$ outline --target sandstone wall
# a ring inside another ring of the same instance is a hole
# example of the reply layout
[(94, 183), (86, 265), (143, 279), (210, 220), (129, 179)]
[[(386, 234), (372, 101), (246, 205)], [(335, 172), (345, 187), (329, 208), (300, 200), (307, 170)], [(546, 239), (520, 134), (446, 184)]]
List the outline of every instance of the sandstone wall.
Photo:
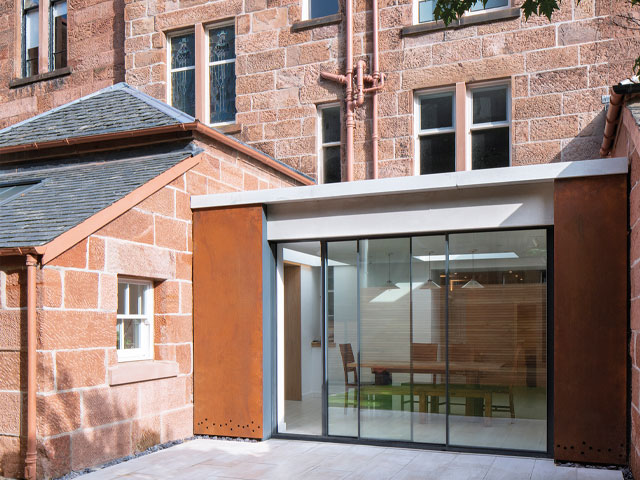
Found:
[[(207, 150), (201, 163), (104, 227), (38, 270), (37, 298), (38, 360), (37, 425), (39, 478), (52, 478), (140, 451), (156, 444), (192, 436), (193, 429), (192, 215), (190, 205), (190, 195), (283, 187), (295, 184), (289, 178), (225, 147), (215, 148), (199, 139), (198, 144)], [(23, 257), (0, 257), (0, 476), (22, 477), (26, 424), (26, 273)], [(109, 371), (118, 365), (116, 350), (117, 283), (119, 276), (149, 279), (154, 283), (154, 360), (177, 362), (178, 374), (171, 377), (118, 385), (110, 385)]]
[[(380, 30), (381, 69), (387, 76), (387, 84), (380, 98), (380, 176), (407, 175), (413, 173), (413, 97), (416, 90), (451, 85), (456, 82), (472, 83), (503, 78), (512, 84), (512, 164), (516, 165), (596, 158), (602, 137), (604, 110), (602, 95), (607, 94), (607, 87), (629, 76), (640, 42), (632, 29), (627, 29), (620, 15), (630, 10), (624, 0), (585, 0), (578, 3), (565, 1), (550, 23), (544, 18), (499, 20), (489, 23), (408, 36), (401, 30), (412, 23), (412, 1), (380, 0)], [(237, 118), (243, 140), (310, 175), (316, 176), (316, 104), (339, 101), (343, 96), (342, 88), (318, 79), (320, 71), (340, 72), (344, 62), (344, 25), (328, 25), (293, 32), (292, 24), (302, 19), (299, 0), (187, 0), (178, 1), (132, 0), (125, 7), (125, 60), (127, 82), (166, 101), (166, 33), (201, 22), (206, 25), (236, 17)], [(360, 179), (370, 177), (370, 100), (365, 108), (357, 109), (355, 176)], [(371, 60), (371, 1), (355, 0), (355, 57)]]

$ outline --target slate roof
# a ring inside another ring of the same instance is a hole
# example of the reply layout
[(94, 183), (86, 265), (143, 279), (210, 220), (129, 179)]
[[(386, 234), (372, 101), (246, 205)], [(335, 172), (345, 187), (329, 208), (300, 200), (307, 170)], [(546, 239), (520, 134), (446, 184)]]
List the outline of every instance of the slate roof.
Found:
[(23, 193), (0, 204), (0, 248), (39, 246), (45, 244), (123, 197), (175, 165), (201, 151), (191, 143), (162, 144), (153, 148), (116, 151), (100, 155), (91, 154), (89, 159), (77, 160), (73, 158), (58, 160), (54, 163), (26, 164), (16, 167), (0, 166), (0, 187), (17, 183), (40, 182)]
[(119, 83), (96, 92), (16, 124), (0, 130), (0, 147), (20, 145), (78, 137), (151, 128), (193, 122), (194, 118), (162, 102), (131, 87), (125, 83)]

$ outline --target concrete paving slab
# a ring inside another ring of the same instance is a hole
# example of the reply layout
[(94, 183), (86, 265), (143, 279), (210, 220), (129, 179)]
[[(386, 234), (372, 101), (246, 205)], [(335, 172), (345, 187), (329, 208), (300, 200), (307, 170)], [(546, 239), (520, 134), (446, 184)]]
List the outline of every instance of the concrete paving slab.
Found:
[(616, 470), (556, 466), (552, 460), (392, 448), (358, 445), (273, 439), (262, 442), (242, 442), (211, 439), (197, 439), (81, 476), (82, 480), (265, 480), (445, 480), (622, 480), (622, 471)]

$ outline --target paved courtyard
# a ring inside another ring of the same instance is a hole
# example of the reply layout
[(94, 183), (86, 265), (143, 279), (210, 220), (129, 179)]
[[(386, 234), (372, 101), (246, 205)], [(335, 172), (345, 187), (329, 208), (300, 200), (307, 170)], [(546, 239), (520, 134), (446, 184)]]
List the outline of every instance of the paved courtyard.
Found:
[(551, 460), (427, 451), (420, 450), (315, 442), (280, 440), (273, 439), (258, 443), (197, 439), (82, 476), (81, 480), (134, 479), (187, 479), (191, 480), (210, 479), (230, 479), (335, 480), (339, 479), (394, 480), (622, 480), (620, 471), (555, 466)]

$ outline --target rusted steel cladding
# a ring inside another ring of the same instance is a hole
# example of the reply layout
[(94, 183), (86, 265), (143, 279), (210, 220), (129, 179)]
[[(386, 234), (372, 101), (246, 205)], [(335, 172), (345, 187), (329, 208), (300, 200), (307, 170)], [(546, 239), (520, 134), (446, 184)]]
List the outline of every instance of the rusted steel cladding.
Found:
[(263, 366), (262, 229), (263, 215), (261, 207), (244, 207), (195, 211), (194, 219), (194, 434), (202, 434), (257, 438), (263, 438)]
[(615, 464), (625, 464), (627, 457), (627, 183), (626, 175), (556, 180), (554, 204), (554, 283), (554, 458), (560, 460)]

